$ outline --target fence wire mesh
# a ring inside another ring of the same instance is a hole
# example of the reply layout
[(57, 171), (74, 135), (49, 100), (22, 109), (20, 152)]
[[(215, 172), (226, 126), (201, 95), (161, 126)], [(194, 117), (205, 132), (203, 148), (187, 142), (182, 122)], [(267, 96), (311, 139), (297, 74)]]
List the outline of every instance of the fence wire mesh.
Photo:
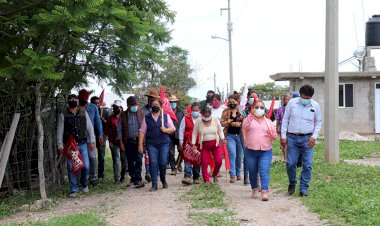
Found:
[[(16, 198), (27, 196), (32, 199), (39, 199), (39, 193), (38, 153), (38, 144), (37, 146), (38, 134), (35, 116), (35, 96), (33, 91), (26, 91), (22, 93), (7, 95), (0, 95), (0, 148), (2, 145), (6, 135), (9, 130), (14, 114), (17, 112), (21, 114), (12, 145), (0, 191), (0, 202), (11, 202)], [(66, 167), (64, 160), (58, 164), (58, 153), (56, 147), (56, 126), (57, 116), (65, 106), (65, 102), (63, 97), (43, 96), (42, 98), (41, 115), (44, 132), (44, 160), (43, 162), (45, 175), (46, 191), (48, 196), (61, 187), (64, 182), (64, 178)]]

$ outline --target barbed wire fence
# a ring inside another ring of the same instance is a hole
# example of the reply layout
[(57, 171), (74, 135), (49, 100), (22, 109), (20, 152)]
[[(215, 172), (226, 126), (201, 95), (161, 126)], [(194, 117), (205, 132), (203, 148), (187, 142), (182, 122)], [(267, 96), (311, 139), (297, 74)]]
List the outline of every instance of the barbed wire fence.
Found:
[[(37, 141), (38, 137), (37, 126), (35, 118), (35, 97), (33, 91), (26, 91), (21, 93), (5, 95), (0, 95), (0, 148), (8, 131), (9, 131), (14, 113), (20, 113), (20, 119), (16, 131), (12, 146), (7, 163), (3, 181), (0, 190), (0, 202), (12, 202), (16, 197), (27, 200), (40, 199), (39, 189), (38, 156), (38, 148)], [(42, 98), (41, 115), (44, 132), (44, 166), (46, 189), (49, 196), (63, 185), (66, 168), (65, 161), (58, 162), (59, 155), (56, 148), (56, 127), (57, 115), (61, 112), (65, 105), (65, 101), (63, 97), (43, 96)]]

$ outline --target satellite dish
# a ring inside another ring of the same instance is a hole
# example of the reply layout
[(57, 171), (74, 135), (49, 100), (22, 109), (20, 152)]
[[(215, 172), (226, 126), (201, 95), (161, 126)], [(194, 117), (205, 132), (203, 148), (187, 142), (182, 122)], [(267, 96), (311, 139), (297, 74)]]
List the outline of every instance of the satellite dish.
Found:
[(366, 54), (366, 50), (364, 46), (359, 47), (357, 50), (356, 49), (353, 53), (353, 56), (358, 59), (362, 59), (364, 58)]

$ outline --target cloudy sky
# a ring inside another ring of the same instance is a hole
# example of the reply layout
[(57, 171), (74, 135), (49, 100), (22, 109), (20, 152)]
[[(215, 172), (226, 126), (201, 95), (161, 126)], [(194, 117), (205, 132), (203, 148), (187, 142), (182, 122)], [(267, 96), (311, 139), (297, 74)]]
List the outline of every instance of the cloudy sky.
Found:
[[(280, 72), (315, 71), (324, 71), (325, 31), (325, 0), (268, 0), (264, 1), (244, 0), (231, 0), (231, 11), (234, 28), (232, 36), (234, 77), (235, 89), (247, 84), (270, 82), (269, 75)], [(222, 90), (226, 88), (226, 84), (229, 80), (228, 49), (228, 42), (220, 39), (212, 39), (210, 35), (216, 35), (227, 39), (227, 10), (221, 14), (220, 8), (227, 8), (227, 0), (167, 0), (170, 9), (177, 12), (175, 23), (171, 26), (173, 30), (171, 44), (187, 49), (190, 53), (190, 62), (196, 70), (195, 77), (198, 83), (197, 87), (191, 90), (190, 95), (202, 99), (208, 89), (213, 89), (213, 74), (216, 73), (217, 86)], [(365, 41), (365, 22), (374, 14), (380, 14), (380, 0), (345, 0), (339, 2), (339, 57), (341, 61), (352, 56), (354, 50), (359, 46), (363, 46)], [(340, 68), (340, 70), (354, 70), (353, 66), (349, 64)]]

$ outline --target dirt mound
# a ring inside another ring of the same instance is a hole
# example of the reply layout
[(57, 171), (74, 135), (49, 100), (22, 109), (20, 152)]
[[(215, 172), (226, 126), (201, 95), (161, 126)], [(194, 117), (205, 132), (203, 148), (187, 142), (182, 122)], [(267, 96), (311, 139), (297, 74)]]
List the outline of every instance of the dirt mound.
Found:
[(339, 134), (339, 139), (342, 140), (360, 141), (372, 141), (375, 139), (372, 137), (365, 137), (353, 132), (349, 131), (344, 131)]

